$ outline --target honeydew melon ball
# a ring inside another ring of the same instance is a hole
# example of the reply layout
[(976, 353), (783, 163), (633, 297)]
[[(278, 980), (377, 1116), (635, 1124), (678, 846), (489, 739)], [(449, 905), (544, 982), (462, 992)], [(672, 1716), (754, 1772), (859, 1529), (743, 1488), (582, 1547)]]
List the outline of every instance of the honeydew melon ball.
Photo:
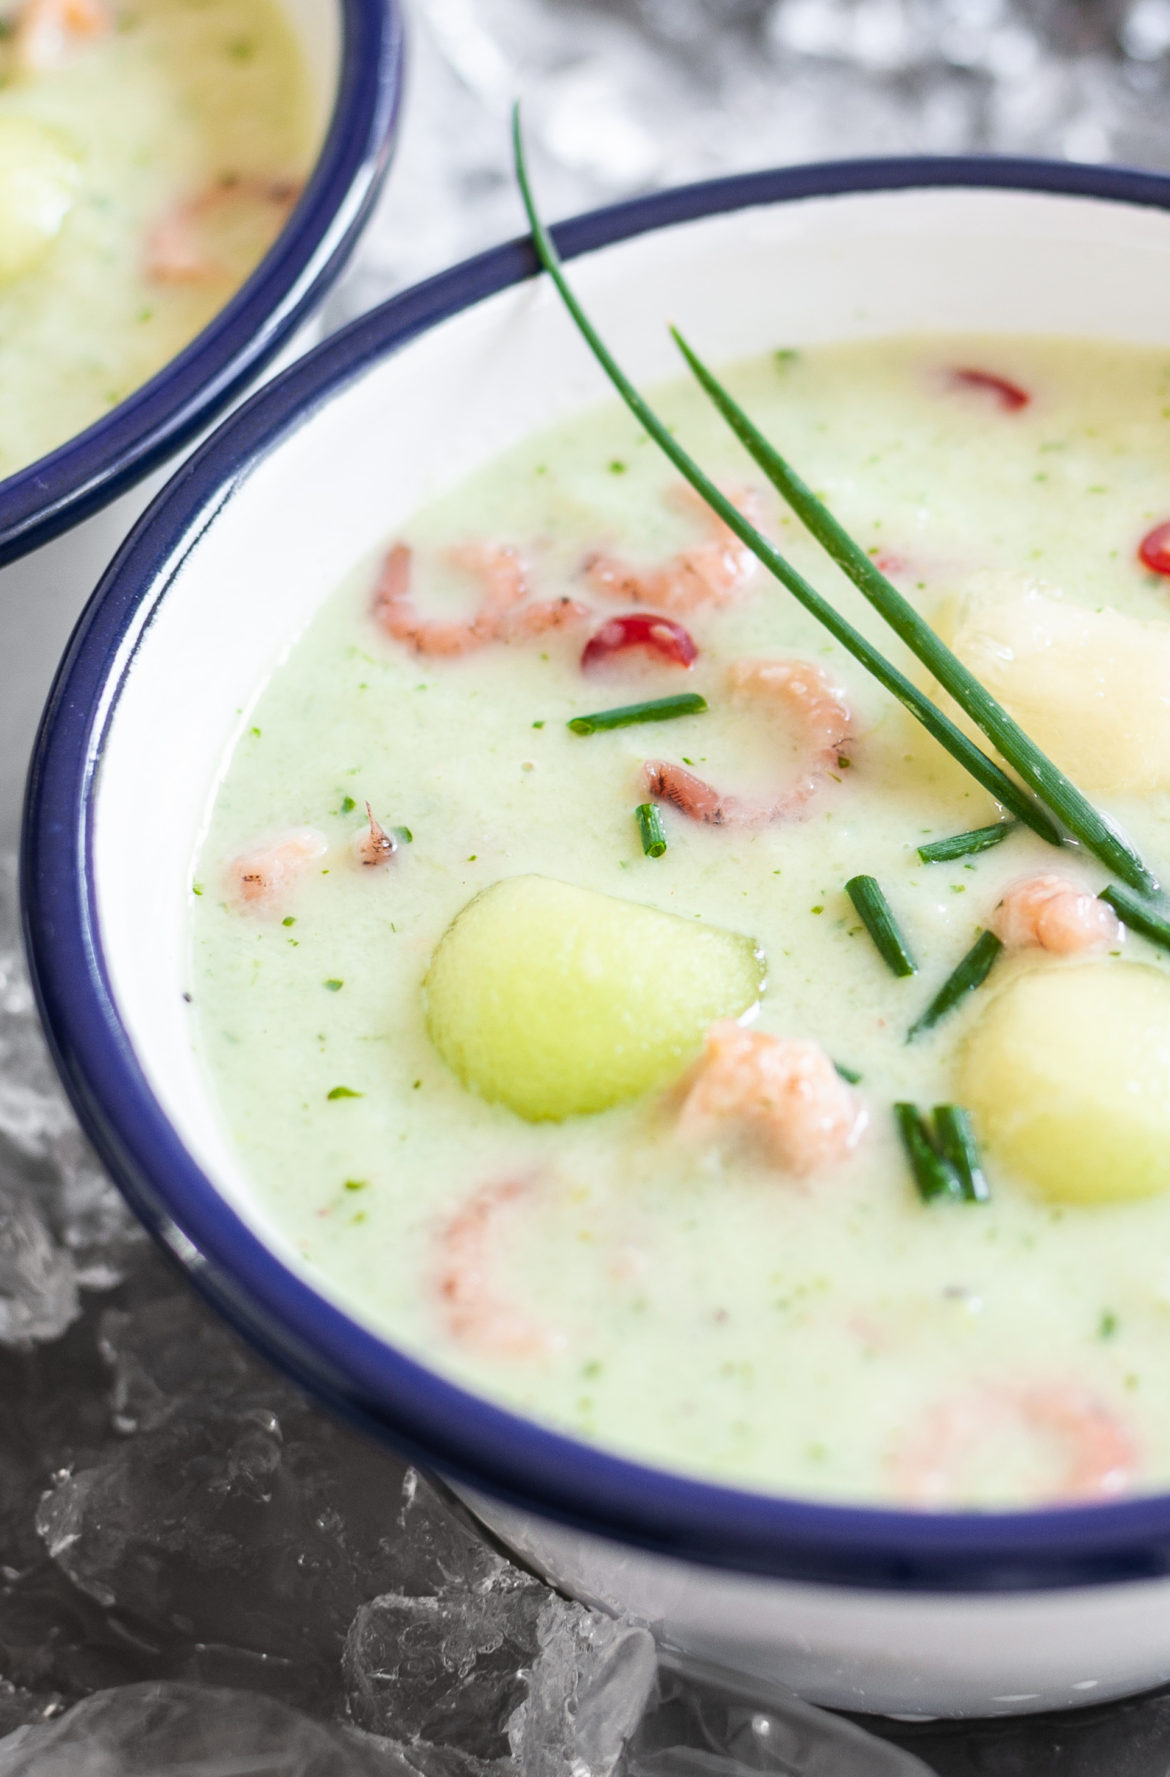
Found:
[(675, 1078), (700, 1049), (705, 1028), (716, 1019), (739, 1016), (759, 999), (764, 977), (763, 958), (752, 938), (536, 874), (502, 880), (475, 897), (453, 921), (435, 951), (425, 983), (429, 1032), (442, 1057), (468, 1088), (534, 1122), (596, 1112), (637, 1097)]
[(0, 286), (34, 269), (48, 252), (74, 202), (78, 187), (79, 164), (66, 136), (27, 117), (0, 117)]
[(1104, 960), (1074, 965), (1044, 964), (1019, 975), (990, 1001), (963, 1054), (960, 1067), (960, 1100), (972, 1110), (989, 1155), (1051, 1200), (1089, 1205), (1113, 1203), (1153, 1195), (1170, 1187), (1170, 976), (1155, 967)]

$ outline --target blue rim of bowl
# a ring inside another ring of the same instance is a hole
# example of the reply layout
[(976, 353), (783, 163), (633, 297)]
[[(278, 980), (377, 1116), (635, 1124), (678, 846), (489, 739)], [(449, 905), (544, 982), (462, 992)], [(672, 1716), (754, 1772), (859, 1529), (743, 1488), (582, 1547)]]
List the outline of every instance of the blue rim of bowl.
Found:
[[(92, 797), (103, 744), (132, 655), (174, 566), (236, 482), (335, 391), (433, 325), (536, 273), (531, 246), (525, 239), (501, 246), (395, 298), (327, 342), (251, 399), (195, 455), (140, 522), (114, 561), (71, 641), (41, 725), (26, 804), (22, 883), (25, 930), (36, 994), (59, 1069), (86, 1130), (134, 1209), (199, 1290), (255, 1345), (344, 1416), (463, 1483), (573, 1528), (710, 1567), (804, 1582), (921, 1592), (1010, 1591), (1134, 1581), (1170, 1573), (1170, 1495), (1012, 1513), (922, 1513), (806, 1501), (743, 1490), (652, 1467), (542, 1427), (453, 1384), (359, 1325), (287, 1269), (228, 1206), (179, 1139), (147, 1083), (114, 1000), (102, 949), (92, 863)], [(1062, 194), (1170, 210), (1170, 179), (1141, 172), (1026, 160), (955, 158), (876, 160), (803, 166), (674, 189), (573, 219), (554, 231), (566, 260), (659, 227), (749, 207), (829, 195), (951, 186)]]
[(257, 268), (208, 325), (155, 375), (102, 418), (57, 449), (0, 481), (0, 567), (39, 547), (111, 501), (205, 429), (268, 362), (324, 294), (346, 264), (389, 164), (401, 94), (404, 56), (401, 0), (339, 0), (341, 39), (337, 89), (323, 143), (293, 215)]

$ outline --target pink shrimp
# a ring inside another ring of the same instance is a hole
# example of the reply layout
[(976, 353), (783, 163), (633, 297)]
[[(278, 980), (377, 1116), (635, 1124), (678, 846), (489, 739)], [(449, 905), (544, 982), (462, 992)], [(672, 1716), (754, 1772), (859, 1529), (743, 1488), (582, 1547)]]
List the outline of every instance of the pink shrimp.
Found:
[(691, 1076), (677, 1126), (684, 1136), (705, 1139), (733, 1122), (761, 1147), (772, 1164), (801, 1177), (841, 1161), (857, 1146), (868, 1118), (861, 1096), (841, 1078), (828, 1056), (816, 1043), (749, 1030), (729, 1019), (713, 1024), (707, 1032), (705, 1051)]
[(732, 664), (727, 678), (733, 696), (744, 699), (763, 696), (785, 707), (799, 722), (807, 748), (798, 776), (780, 795), (763, 803), (721, 793), (684, 767), (671, 762), (649, 761), (643, 768), (649, 792), (656, 799), (670, 802), (689, 818), (716, 825), (761, 825), (802, 813), (839, 762), (840, 752), (850, 737), (853, 715), (843, 691), (820, 666), (795, 658), (771, 660), (749, 659)]
[(459, 1342), (486, 1354), (508, 1358), (529, 1358), (549, 1355), (561, 1343), (554, 1334), (498, 1291), (493, 1275), (493, 1250), (505, 1230), (506, 1219), (516, 1207), (529, 1201), (536, 1186), (533, 1179), (511, 1179), (480, 1186), (440, 1230), (436, 1285), (450, 1333)]
[(108, 36), (113, 29), (113, 14), (103, 0), (28, 0), (19, 13), (13, 48), (15, 65), (24, 72), (44, 72), (56, 68), (66, 61), (73, 49)]
[(895, 1478), (903, 1499), (920, 1506), (943, 1507), (962, 1495), (962, 1475), (965, 1462), (996, 1435), (1024, 1434), (1041, 1452), (1050, 1448), (1058, 1470), (1055, 1486), (1045, 1497), (1061, 1500), (1109, 1498), (1127, 1490), (1138, 1468), (1138, 1453), (1132, 1431), (1105, 1404), (1083, 1388), (1066, 1384), (1007, 1383), (984, 1385), (934, 1407), (894, 1460)]
[(300, 194), (300, 186), (292, 181), (226, 176), (211, 188), (172, 206), (155, 223), (147, 238), (145, 274), (159, 284), (211, 284), (235, 277), (240, 240), (246, 246), (250, 265), (257, 237), (276, 235)]
[(420, 655), (438, 657), (460, 656), (493, 643), (530, 639), (588, 617), (585, 607), (568, 598), (526, 603), (531, 589), (526, 568), (518, 551), (508, 546), (466, 543), (448, 552), (450, 564), (482, 581), (486, 598), (473, 618), (464, 622), (427, 619), (418, 614), (411, 599), (412, 551), (400, 542), (389, 549), (373, 596), (374, 621), (393, 639), (413, 647)]
[(1020, 880), (1008, 888), (989, 919), (989, 927), (1008, 948), (1040, 947), (1060, 955), (1117, 948), (1124, 938), (1124, 928), (1111, 907), (1074, 880), (1056, 873), (1046, 873)]
[(363, 829), (354, 837), (353, 848), (355, 857), (362, 867), (378, 867), (390, 861), (399, 847), (397, 839), (383, 828), (373, 814), (371, 804), (367, 801), (365, 806), (369, 824), (368, 829)]
[(250, 851), (238, 855), (228, 867), (229, 880), (236, 899), (259, 910), (270, 909), (280, 903), (297, 878), (328, 849), (328, 841), (322, 833), (310, 826), (288, 830)]
[[(678, 553), (658, 568), (636, 569), (617, 557), (599, 551), (590, 555), (583, 565), (584, 575), (594, 591), (625, 602), (683, 614), (705, 604), (724, 606), (732, 603), (758, 564), (754, 555), (692, 489), (684, 485), (671, 491), (672, 502), (696, 513), (709, 533), (707, 539)], [(728, 496), (740, 512), (754, 523), (758, 515), (756, 496), (749, 490), (740, 490)]]

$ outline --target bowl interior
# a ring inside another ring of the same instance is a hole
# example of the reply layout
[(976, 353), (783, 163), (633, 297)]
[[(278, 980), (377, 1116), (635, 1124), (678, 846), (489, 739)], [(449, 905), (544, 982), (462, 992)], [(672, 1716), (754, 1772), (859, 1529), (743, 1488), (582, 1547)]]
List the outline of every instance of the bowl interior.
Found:
[[(269, 1343), (295, 1365), (317, 1337), (303, 1303), (338, 1298), (255, 1206), (192, 1044), (186, 921), (195, 852), (227, 753), (266, 677), (346, 571), (380, 544), (415, 506), (534, 429), (557, 423), (603, 399), (609, 391), (546, 282), (526, 278), (527, 257), (515, 248), (491, 255), (398, 300), (307, 359), (224, 427), (155, 507), (115, 566), (65, 669), (43, 740), (29, 827), (34, 962), (51, 1027), (76, 1097), (111, 1154), (160, 1109), (215, 1196), (280, 1264), (266, 1314), (281, 1330)], [(1073, 192), (985, 187), (973, 162), (962, 185), (900, 187), (750, 204), (729, 189), (689, 221), (657, 199), (600, 226), (610, 243), (575, 260), (574, 282), (623, 363), (643, 386), (678, 372), (664, 323), (675, 319), (713, 363), (770, 349), (915, 330), (1061, 334), (1170, 345), (1170, 216), (1161, 184), (1128, 202)], [(170, 1218), (171, 1244), (193, 1261), (185, 1186), (170, 1179), (161, 1142), (140, 1142), (141, 1168)], [(58, 895), (84, 938), (86, 980), (72, 984), (52, 956)], [(1022, 1546), (1066, 1543), (1085, 1514), (1048, 1514), (1041, 1529), (1018, 1529)], [(47, 862), (56, 832), (82, 873), (80, 887), (53, 888)], [(376, 1399), (387, 1346), (365, 1343), (362, 1388)], [(660, 1476), (654, 1507), (667, 1516), (666, 1496), (698, 1485)], [(949, 1532), (923, 1519), (918, 1541), (942, 1548)], [(139, 1069), (158, 1105), (146, 1107), (126, 1082)], [(214, 1257), (220, 1272), (239, 1271), (227, 1241)], [(50, 807), (54, 783), (67, 801), (76, 782), (76, 807)], [(707, 1488), (743, 1505), (751, 1496)], [(512, 1420), (490, 1435), (516, 1438)], [(1139, 1506), (1094, 1509), (1104, 1518)]]

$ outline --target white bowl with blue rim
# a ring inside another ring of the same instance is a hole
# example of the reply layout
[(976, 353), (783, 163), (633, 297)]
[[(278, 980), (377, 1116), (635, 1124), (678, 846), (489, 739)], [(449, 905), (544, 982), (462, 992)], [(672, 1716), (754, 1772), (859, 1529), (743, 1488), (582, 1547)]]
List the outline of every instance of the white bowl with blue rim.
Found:
[(55, 450), (0, 482), (0, 632), (6, 665), (0, 711), (0, 844), (14, 838), (19, 795), (36, 721), (69, 630), (116, 546), (184, 450), (277, 361), (309, 343), (315, 311), (350, 256), (388, 166), (398, 113), (403, 71), (402, 15), (399, 0), (281, 0), (282, 9), (305, 55), (322, 142), (305, 188), (284, 229), (253, 273), (195, 339), (117, 407)]
[[(304, 359), (229, 418), (156, 502), (115, 559), (71, 644), (46, 713), (29, 786), (24, 867), (25, 917), (37, 992), (63, 1076), (93, 1141), (143, 1220), (236, 1326), (331, 1406), (449, 1476), (497, 1534), (564, 1589), (640, 1619), (690, 1656), (779, 1679), (818, 1702), (861, 1710), (963, 1714), (1052, 1709), (1129, 1693), (1170, 1679), (1170, 1495), (1013, 1513), (931, 1513), (825, 1504), (734, 1488), (642, 1464), (544, 1427), (460, 1388), (358, 1321), (254, 1203), (193, 1048), (185, 933), (195, 841), (238, 718), (282, 651), (354, 562), (372, 552), (419, 503), (540, 426), (562, 422), (609, 393), (523, 241), (494, 250), (391, 301)], [(764, 173), (664, 193), (575, 220), (557, 231), (580, 292), (625, 365), (643, 385), (678, 371), (665, 317), (671, 317), (714, 363), (771, 348), (935, 328), (1090, 335), (1170, 346), (1170, 179), (1140, 173), (1020, 160), (865, 161)]]

